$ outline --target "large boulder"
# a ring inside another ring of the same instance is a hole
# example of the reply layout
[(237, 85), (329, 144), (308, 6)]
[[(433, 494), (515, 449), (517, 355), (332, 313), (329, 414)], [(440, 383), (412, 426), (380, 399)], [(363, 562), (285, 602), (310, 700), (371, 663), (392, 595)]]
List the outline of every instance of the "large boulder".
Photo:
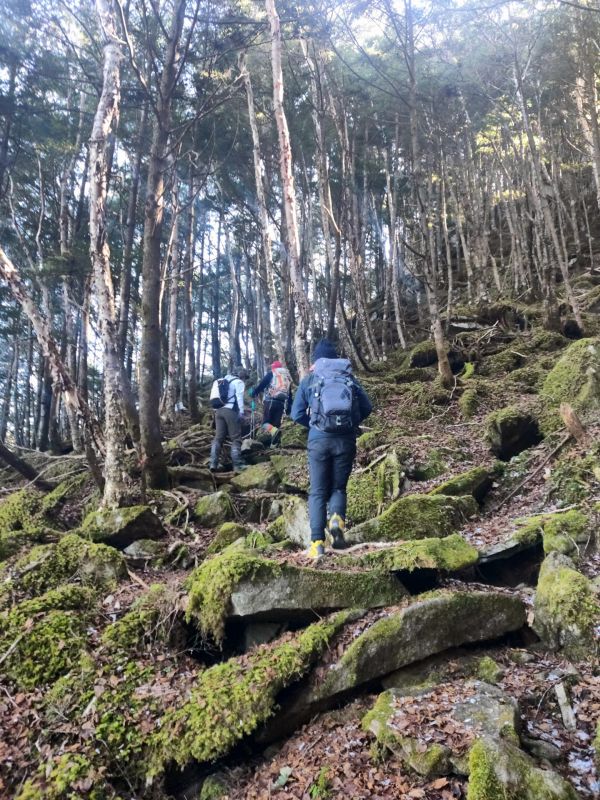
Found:
[(486, 437), (489, 443), (492, 453), (502, 460), (507, 461), (527, 449), (539, 443), (543, 437), (536, 417), (529, 411), (512, 406), (508, 406), (492, 413), (486, 418)]
[(248, 621), (277, 621), (294, 617), (309, 618), (315, 614), (343, 608), (368, 608), (392, 605), (401, 601), (408, 592), (394, 576), (377, 571), (366, 572), (316, 569), (288, 564), (260, 556), (253, 552), (234, 549), (206, 561), (192, 573), (187, 583), (188, 591), (187, 620), (196, 620), (204, 634), (209, 634), (219, 642), (223, 638), (225, 622), (229, 619)]
[(540, 396), (544, 402), (543, 426), (545, 430), (555, 430), (562, 425), (558, 410), (562, 402), (568, 403), (578, 412), (583, 413), (600, 408), (600, 341), (597, 337), (577, 340), (569, 346), (546, 377), (540, 392)]
[(364, 685), (436, 653), (465, 644), (497, 638), (522, 627), (526, 620), (525, 607), (519, 598), (496, 592), (454, 592), (443, 590), (420, 596), (401, 608), (389, 611), (351, 640), (345, 651), (330, 663), (325, 672), (319, 671), (297, 690), (265, 734), (264, 739), (275, 738), (308, 718), (318, 710), (329, 706), (339, 697), (359, 686)]
[(271, 462), (282, 485), (285, 490), (294, 492), (307, 493), (309, 489), (308, 459), (305, 451), (299, 451), (292, 453), (271, 455)]
[(232, 519), (234, 515), (234, 509), (232, 501), (228, 493), (224, 491), (219, 491), (200, 498), (197, 503), (194, 510), (194, 517), (198, 524), (204, 527), (211, 528), (215, 528)]
[(311, 539), (310, 525), (308, 511), (308, 506), (306, 500), (298, 496), (289, 496), (282, 502), (282, 525), (284, 537), (301, 547), (309, 547)]
[(272, 464), (268, 462), (253, 465), (248, 467), (232, 479), (231, 485), (234, 490), (240, 492), (244, 492), (256, 490), (260, 491), (271, 492), (276, 490), (279, 484), (279, 478)]
[(388, 541), (445, 536), (460, 528), (465, 520), (477, 512), (477, 504), (472, 496), (420, 495), (407, 495), (395, 501), (380, 515), (349, 530), (346, 536), (349, 542)]
[(600, 602), (591, 581), (575, 569), (575, 565), (571, 559), (557, 552), (552, 552), (545, 559), (541, 569), (535, 595), (535, 615), (533, 627), (543, 641), (550, 646), (564, 650), (567, 655), (576, 658), (592, 659), (598, 651), (597, 629), (600, 624)]
[(133, 506), (115, 509), (101, 509), (90, 513), (82, 523), (81, 532), (94, 542), (100, 542), (122, 550), (138, 539), (159, 539), (167, 534), (160, 520), (148, 506), (144, 505)]
[(57, 544), (39, 545), (33, 548), (13, 565), (10, 571), (10, 580), (3, 585), (0, 596), (10, 591), (11, 586), (17, 586), (20, 592), (32, 597), (59, 587), (63, 584), (76, 583), (103, 591), (115, 589), (119, 579), (126, 575), (126, 564), (122, 554), (112, 547), (87, 541), (75, 533), (71, 533), (64, 536)]
[(530, 757), (511, 742), (487, 736), (483, 736), (474, 743), (469, 754), (469, 780), (467, 800), (500, 800), (500, 798), (513, 798), (520, 800), (577, 800), (578, 796), (572, 786), (556, 772), (538, 768)]
[(379, 743), (399, 757), (412, 769), (420, 774), (431, 778), (452, 773), (468, 774), (467, 754), (470, 742), (477, 736), (486, 735), (494, 738), (509, 737), (516, 741), (519, 722), (519, 711), (516, 701), (494, 686), (478, 681), (463, 681), (455, 683), (441, 684), (416, 696), (389, 690), (379, 696), (374, 706), (363, 720), (363, 727), (373, 733)]

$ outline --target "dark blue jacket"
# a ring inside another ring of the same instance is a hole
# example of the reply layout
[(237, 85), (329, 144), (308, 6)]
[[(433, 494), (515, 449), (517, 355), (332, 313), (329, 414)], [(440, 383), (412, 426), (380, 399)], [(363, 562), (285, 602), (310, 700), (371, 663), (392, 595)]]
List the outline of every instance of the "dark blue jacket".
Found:
[[(310, 374), (302, 380), (295, 395), (291, 412), (291, 417), (293, 421), (309, 429), (309, 439), (313, 440), (319, 438), (339, 438), (340, 434), (325, 432), (311, 426), (308, 411), (310, 407), (311, 393), (314, 380), (314, 376)], [(372, 410), (372, 404), (368, 396), (360, 384), (354, 378), (357, 396), (357, 411), (354, 431), (346, 435), (355, 437), (361, 422), (368, 417)]]

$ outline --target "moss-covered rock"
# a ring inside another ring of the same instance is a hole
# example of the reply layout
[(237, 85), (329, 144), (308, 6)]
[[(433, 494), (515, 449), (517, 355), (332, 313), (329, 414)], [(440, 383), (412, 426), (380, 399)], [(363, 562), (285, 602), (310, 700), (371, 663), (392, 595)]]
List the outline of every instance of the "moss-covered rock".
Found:
[(540, 442), (543, 438), (536, 417), (529, 411), (512, 406), (508, 406), (492, 413), (486, 418), (486, 437), (492, 452), (500, 459), (506, 461), (530, 447)]
[[(431, 382), (434, 378), (434, 373), (424, 368), (418, 367), (401, 369), (397, 372), (393, 373), (392, 377), (395, 382), (399, 384), (417, 382), (415, 381)], [(436, 362), (437, 360), (437, 353), (436, 355)]]
[(235, 522), (224, 522), (219, 528), (216, 535), (208, 547), (206, 551), (207, 556), (211, 556), (220, 552), (239, 539), (247, 536), (249, 532), (248, 527)]
[(590, 580), (576, 570), (571, 559), (557, 552), (551, 552), (542, 564), (535, 596), (535, 615), (533, 627), (543, 641), (550, 646), (563, 649), (568, 656), (590, 659), (598, 652), (598, 643), (595, 636), (595, 631), (600, 622), (600, 603)]
[(350, 523), (357, 524), (380, 514), (388, 504), (398, 497), (404, 478), (401, 464), (395, 451), (391, 451), (383, 461), (377, 463), (374, 467), (352, 475), (348, 481), (347, 490), (348, 503), (347, 508), (347, 517)]
[(576, 509), (571, 509), (564, 512), (538, 515), (518, 521), (517, 535), (522, 538), (535, 535), (538, 530), (542, 532), (544, 552), (548, 554), (554, 551), (577, 558), (580, 550), (580, 545), (584, 545), (594, 537), (589, 516)]
[(432, 340), (426, 340), (417, 344), (411, 349), (408, 360), (408, 366), (411, 368), (421, 368), (431, 366), (437, 364), (438, 359), (435, 344)]
[(463, 524), (466, 519), (477, 512), (477, 504), (472, 496), (451, 497), (443, 495), (407, 495), (395, 501), (382, 514), (355, 527), (348, 531), (346, 537), (350, 542), (388, 541), (445, 536), (453, 532)]
[(133, 506), (115, 509), (102, 509), (89, 513), (81, 525), (81, 533), (91, 540), (122, 549), (139, 539), (159, 539), (167, 534), (160, 520), (148, 506), (144, 505)]
[(278, 621), (296, 615), (310, 616), (315, 612), (321, 613), (338, 608), (358, 607), (365, 608), (391, 605), (400, 601), (407, 592), (396, 578), (379, 572), (331, 571), (301, 567), (275, 561), (247, 551), (230, 550), (202, 564), (188, 579), (189, 594), (186, 618), (198, 620), (202, 633), (212, 636), (218, 642), (222, 641), (226, 618), (237, 618), (246, 620)]
[(240, 492), (244, 492), (256, 490), (271, 492), (276, 490), (279, 484), (279, 478), (272, 464), (268, 462), (253, 465), (248, 467), (232, 479), (231, 485), (234, 490)]
[(3, 669), (8, 677), (15, 681), (21, 688), (31, 689), (51, 683), (68, 670), (77, 660), (85, 644), (85, 630), (94, 599), (94, 593), (88, 588), (72, 585), (52, 590), (37, 598), (21, 602), (10, 610), (0, 614), (0, 650), (4, 655)]
[(219, 491), (200, 498), (197, 503), (194, 510), (194, 516), (196, 520), (201, 526), (209, 528), (215, 528), (230, 520), (234, 517), (234, 507), (231, 498), (227, 492), (223, 491)]
[(310, 717), (315, 710), (350, 690), (381, 678), (401, 668), (453, 647), (499, 637), (524, 626), (526, 617), (524, 605), (519, 598), (493, 592), (453, 592), (441, 590), (422, 595), (377, 620), (351, 640), (345, 651), (329, 664), (326, 672), (316, 674), (292, 697), (273, 724), (274, 731), (288, 730)]
[[(310, 543), (310, 537), (311, 537), (307, 503), (305, 499), (297, 496), (290, 496), (283, 502), (283, 514), (282, 512), (284, 538), (287, 538), (300, 547), (308, 547)], [(278, 537), (269, 528), (269, 532), (277, 539)]]
[(102, 644), (112, 652), (120, 651), (131, 655), (148, 647), (154, 647), (157, 642), (167, 643), (176, 641), (180, 636), (181, 631), (182, 613), (179, 608), (179, 595), (171, 586), (160, 584), (153, 584), (134, 604), (130, 610), (119, 620), (108, 626), (102, 634)]
[(459, 408), (464, 418), (468, 420), (474, 416), (480, 405), (480, 398), (479, 393), (476, 387), (468, 387), (462, 393), (458, 401)]
[(477, 501), (481, 503), (492, 486), (492, 473), (487, 467), (476, 467), (451, 478), (430, 491), (430, 495), (444, 495), (451, 496), (472, 495)]
[(406, 571), (411, 572), (417, 569), (432, 569), (447, 572), (455, 572), (472, 566), (478, 561), (478, 551), (457, 534), (444, 538), (429, 538), (404, 542), (389, 548), (379, 550), (359, 556), (338, 556), (337, 560), (342, 563), (354, 564), (364, 568), (388, 571)]
[(556, 462), (551, 472), (549, 482), (551, 497), (561, 505), (573, 505), (592, 497), (597, 496), (600, 492), (600, 449), (597, 445), (593, 445), (590, 452), (582, 457), (578, 457), (571, 453), (566, 454)]
[[(375, 705), (363, 719), (363, 727), (373, 733), (379, 742), (401, 758), (412, 769), (423, 776), (434, 777), (454, 772), (465, 774), (467, 770), (463, 754), (464, 743), (475, 735), (488, 735), (496, 738), (509, 737), (518, 742), (516, 731), (519, 720), (518, 706), (516, 702), (497, 688), (482, 682), (465, 681), (440, 686), (439, 692), (449, 691), (454, 698), (449, 716), (453, 723), (454, 735), (446, 744), (412, 735), (410, 730), (402, 730), (401, 721), (404, 715), (402, 693), (398, 695), (394, 689), (380, 695)], [(416, 712), (422, 706), (425, 717), (436, 702), (431, 690), (409, 699)], [(462, 737), (456, 737), (462, 731)]]
[(304, 675), (348, 617), (344, 612), (313, 625), (290, 639), (274, 646), (260, 646), (244, 657), (230, 660), (212, 667), (201, 673), (190, 697), (163, 717), (160, 730), (152, 736), (149, 769), (151, 775), (160, 774), (170, 761), (182, 767), (192, 761), (204, 763), (225, 755), (238, 742), (251, 734), (274, 713), (278, 694), (287, 686)]
[(530, 757), (517, 747), (509, 742), (486, 736), (477, 740), (471, 748), (469, 755), (469, 780), (467, 800), (577, 800), (577, 794), (569, 783), (555, 772), (538, 768)]
[(56, 521), (60, 521), (60, 513), (66, 502), (79, 496), (83, 487), (89, 479), (88, 473), (82, 473), (63, 480), (51, 491), (42, 497), (39, 508), (40, 513), (46, 515)]
[(476, 674), (479, 679), (489, 684), (498, 684), (504, 674), (504, 672), (497, 662), (489, 656), (483, 656), (477, 660), (476, 670)]
[(11, 570), (13, 585), (30, 596), (37, 595), (66, 583), (76, 582), (102, 590), (109, 590), (115, 587), (119, 579), (126, 574), (126, 566), (122, 555), (111, 547), (87, 541), (73, 532), (64, 536), (57, 544), (39, 545), (31, 549), (27, 555), (17, 561)]
[(305, 449), (307, 444), (308, 434), (308, 429), (300, 425), (295, 424), (286, 419), (281, 428), (279, 444), (282, 448), (292, 448)]
[(558, 410), (561, 403), (568, 403), (578, 412), (583, 413), (600, 408), (600, 341), (594, 338), (577, 340), (570, 345), (547, 376), (540, 391), (540, 396), (544, 402), (544, 413), (542, 417), (542, 424), (545, 431), (552, 431), (561, 427), (562, 423)]
[(307, 454), (304, 452), (299, 452), (292, 454), (278, 454), (271, 456), (271, 462), (280, 481), (284, 489), (288, 491), (307, 493), (309, 489), (309, 479)]
[(12, 556), (25, 546), (46, 541), (50, 538), (55, 538), (59, 534), (50, 528), (43, 509), (44, 495), (34, 489), (22, 489), (11, 494), (0, 502), (0, 562)]
[(448, 455), (438, 448), (430, 448), (424, 457), (417, 458), (411, 457), (407, 459), (405, 467), (407, 476), (412, 480), (421, 481), (427, 481), (442, 475), (448, 468)]
[(372, 431), (367, 431), (359, 436), (356, 443), (358, 452), (369, 452), (383, 443), (385, 438), (385, 433), (381, 430), (370, 430)]

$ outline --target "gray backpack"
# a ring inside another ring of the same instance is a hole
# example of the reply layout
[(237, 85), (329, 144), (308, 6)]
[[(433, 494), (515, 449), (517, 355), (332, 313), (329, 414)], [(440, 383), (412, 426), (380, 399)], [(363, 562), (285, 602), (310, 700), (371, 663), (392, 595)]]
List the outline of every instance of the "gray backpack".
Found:
[(357, 425), (357, 402), (354, 378), (352, 374), (350, 362), (346, 359), (333, 359), (321, 358), (315, 362), (311, 387), (310, 412), (310, 425), (323, 432), (337, 434), (344, 434), (351, 433)]

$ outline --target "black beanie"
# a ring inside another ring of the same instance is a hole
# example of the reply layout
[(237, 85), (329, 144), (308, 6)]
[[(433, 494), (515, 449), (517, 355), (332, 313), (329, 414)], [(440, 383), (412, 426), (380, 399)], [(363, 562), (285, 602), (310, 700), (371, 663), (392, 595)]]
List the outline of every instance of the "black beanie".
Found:
[(321, 358), (337, 359), (338, 355), (334, 344), (325, 338), (317, 342), (314, 348), (313, 355), (313, 362)]

